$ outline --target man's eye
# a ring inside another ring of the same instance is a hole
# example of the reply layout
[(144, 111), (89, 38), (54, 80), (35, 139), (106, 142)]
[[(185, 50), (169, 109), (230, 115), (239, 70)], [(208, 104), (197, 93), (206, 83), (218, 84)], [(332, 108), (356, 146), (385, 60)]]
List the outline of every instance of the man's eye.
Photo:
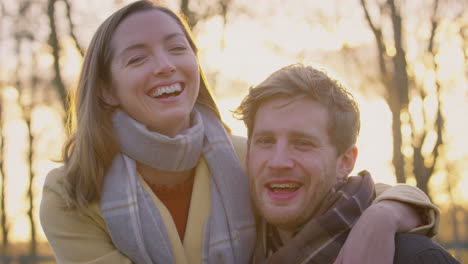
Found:
[(312, 143), (306, 140), (297, 140), (296, 143), (298, 145), (311, 145)]
[(256, 144), (262, 146), (264, 146), (269, 145), (274, 143), (274, 142), (273, 138), (267, 137), (260, 137), (256, 139)]
[(295, 142), (294, 140), (294, 145), (295, 145), (300, 148), (310, 148), (314, 147), (314, 146), (313, 142), (312, 142), (308, 140), (296, 140)]

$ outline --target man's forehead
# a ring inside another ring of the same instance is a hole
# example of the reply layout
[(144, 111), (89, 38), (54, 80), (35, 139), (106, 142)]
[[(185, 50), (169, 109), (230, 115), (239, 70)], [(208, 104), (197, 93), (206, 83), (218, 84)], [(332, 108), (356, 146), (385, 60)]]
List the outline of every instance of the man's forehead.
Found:
[[(272, 101), (278, 101), (278, 103), (274, 108), (280, 109), (292, 104), (302, 99), (306, 99), (315, 100), (313, 97), (305, 95), (306, 94), (296, 94), (298, 95), (290, 94), (277, 94), (279, 95), (274, 95), (270, 96), (267, 98), (260, 101), (257, 109), (259, 109), (266, 104)], [(282, 101), (280, 103), (279, 99), (280, 100)]]

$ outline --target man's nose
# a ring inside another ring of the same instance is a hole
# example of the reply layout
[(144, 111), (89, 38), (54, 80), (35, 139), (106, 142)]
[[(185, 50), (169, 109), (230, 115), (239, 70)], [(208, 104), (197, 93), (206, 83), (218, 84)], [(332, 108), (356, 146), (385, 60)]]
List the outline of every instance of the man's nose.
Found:
[(294, 163), (288, 150), (288, 148), (286, 144), (285, 144), (279, 143), (281, 144), (277, 144), (273, 149), (272, 147), (272, 152), (270, 158), (268, 162), (270, 168), (273, 169), (287, 169), (292, 168)]

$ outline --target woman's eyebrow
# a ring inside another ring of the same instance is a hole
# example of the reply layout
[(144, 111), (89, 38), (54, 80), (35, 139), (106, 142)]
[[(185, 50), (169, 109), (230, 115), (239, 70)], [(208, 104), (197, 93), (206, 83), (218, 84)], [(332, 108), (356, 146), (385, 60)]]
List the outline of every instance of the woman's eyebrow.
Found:
[(141, 49), (145, 48), (146, 45), (142, 43), (138, 43), (131, 45), (123, 49), (120, 53), (121, 54), (122, 54), (128, 51), (132, 50)]
[[(143, 43), (135, 43), (123, 49), (120, 53), (121, 54), (131, 50), (142, 49), (146, 47), (147, 46)], [(164, 37), (164, 41), (167, 41), (174, 38), (181, 37), (185, 38), (185, 36), (183, 33), (177, 32), (175, 33), (171, 33)]]
[(166, 41), (167, 41), (174, 38), (180, 37), (185, 38), (185, 35), (183, 33), (179, 32), (175, 32), (175, 33), (168, 34), (164, 39)]

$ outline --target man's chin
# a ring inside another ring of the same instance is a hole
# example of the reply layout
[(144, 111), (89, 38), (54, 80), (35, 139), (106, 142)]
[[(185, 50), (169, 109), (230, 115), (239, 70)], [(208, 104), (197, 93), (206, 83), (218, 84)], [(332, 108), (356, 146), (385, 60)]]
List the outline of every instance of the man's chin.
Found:
[(292, 217), (292, 215), (289, 215), (285, 213), (281, 214), (262, 213), (265, 219), (269, 224), (273, 225), (278, 228), (285, 230), (294, 230), (298, 224), (297, 217)]

